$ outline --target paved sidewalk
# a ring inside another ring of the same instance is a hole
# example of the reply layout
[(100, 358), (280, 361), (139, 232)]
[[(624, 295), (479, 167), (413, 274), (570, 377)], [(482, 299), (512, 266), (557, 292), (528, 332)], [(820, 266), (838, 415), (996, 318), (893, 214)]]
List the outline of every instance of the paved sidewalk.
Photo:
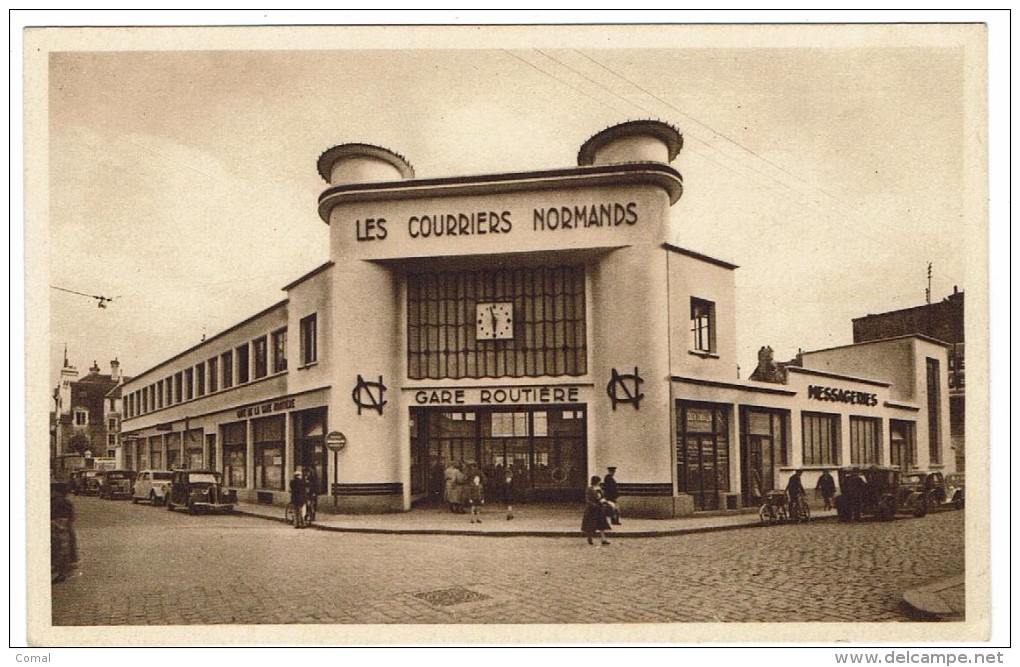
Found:
[(906, 591), (903, 596), (904, 601), (913, 608), (927, 615), (933, 616), (946, 621), (962, 620), (965, 616), (966, 603), (965, 598), (965, 578), (963, 572), (961, 574), (934, 582), (924, 586)]
[[(455, 514), (444, 508), (417, 508), (407, 512), (383, 514), (332, 514), (323, 510), (332, 500), (326, 497), (320, 500), (320, 512), (312, 527), (320, 530), (364, 533), (470, 535), (500, 537), (523, 536), (574, 537), (579, 535), (583, 506), (579, 504), (533, 504), (516, 506), (513, 520), (507, 520), (505, 508), (494, 506), (482, 507), (480, 523), (471, 523), (470, 514)], [(686, 517), (670, 519), (651, 519), (623, 517), (622, 525), (614, 526), (611, 534), (615, 537), (653, 537), (753, 527), (760, 527), (757, 509), (702, 513)], [(235, 507), (236, 512), (284, 522), (285, 508), (280, 506), (239, 503)], [(812, 520), (835, 519), (835, 511), (812, 510)], [(781, 530), (784, 526), (775, 526), (767, 529)]]

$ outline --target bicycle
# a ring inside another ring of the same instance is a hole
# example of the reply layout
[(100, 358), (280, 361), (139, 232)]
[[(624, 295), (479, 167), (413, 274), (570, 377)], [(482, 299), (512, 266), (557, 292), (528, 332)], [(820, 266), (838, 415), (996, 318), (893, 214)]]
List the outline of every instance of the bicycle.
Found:
[(785, 523), (789, 518), (787, 506), (787, 497), (784, 491), (774, 491), (769, 493), (764, 497), (764, 501), (759, 510), (759, 518), (762, 526), (773, 525), (779, 523)]
[(790, 512), (792, 519), (796, 522), (808, 522), (810, 519), (810, 509), (805, 494), (801, 494), (793, 504), (792, 502)]

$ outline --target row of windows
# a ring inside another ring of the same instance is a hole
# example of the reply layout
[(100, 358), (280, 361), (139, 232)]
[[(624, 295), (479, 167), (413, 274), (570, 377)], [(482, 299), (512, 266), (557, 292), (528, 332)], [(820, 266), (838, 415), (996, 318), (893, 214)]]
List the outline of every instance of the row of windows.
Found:
[[(841, 466), (840, 415), (803, 412), (802, 417), (803, 465)], [(850, 465), (880, 465), (883, 460), (882, 420), (878, 418), (850, 416)], [(890, 465), (907, 468), (917, 466), (917, 454), (914, 422), (890, 419), (889, 423), (890, 433)], [(930, 458), (932, 463), (938, 463), (938, 456)]]
[[(176, 373), (128, 395), (125, 402), (126, 416), (130, 418), (238, 386), (275, 374), (284, 372), (288, 369), (287, 346), (287, 328), (283, 327), (267, 335), (263, 335), (243, 344)], [(300, 358), (302, 367), (315, 363), (317, 359), (317, 315), (313, 313), (301, 320)]]

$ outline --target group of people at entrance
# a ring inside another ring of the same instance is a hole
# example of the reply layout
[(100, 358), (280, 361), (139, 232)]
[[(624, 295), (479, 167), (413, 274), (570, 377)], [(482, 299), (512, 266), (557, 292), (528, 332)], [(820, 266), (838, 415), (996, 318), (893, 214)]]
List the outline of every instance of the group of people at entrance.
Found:
[(304, 528), (314, 520), (317, 507), (317, 480), (313, 471), (308, 469), (303, 470), (299, 468), (295, 470), (289, 484), (291, 508), (293, 512), (294, 528)]
[[(485, 503), (485, 491), (489, 481), (481, 469), (473, 464), (468, 464), (463, 461), (458, 463), (451, 461), (444, 471), (444, 500), (453, 513), (470, 513), (472, 523), (481, 523), (480, 507)], [(513, 520), (514, 486), (513, 468), (509, 466), (504, 469), (498, 469), (500, 479), (495, 481), (501, 485), (503, 498), (506, 508), (506, 520)]]
[(605, 531), (612, 529), (612, 525), (621, 525), (619, 504), (618, 500), (620, 495), (615, 477), (616, 467), (607, 467), (607, 472), (605, 480), (598, 476), (592, 476), (585, 493), (585, 510), (582, 519), (581, 529), (587, 540), (588, 544), (594, 544), (594, 537), (599, 537), (601, 545), (609, 545), (610, 541), (606, 537)]

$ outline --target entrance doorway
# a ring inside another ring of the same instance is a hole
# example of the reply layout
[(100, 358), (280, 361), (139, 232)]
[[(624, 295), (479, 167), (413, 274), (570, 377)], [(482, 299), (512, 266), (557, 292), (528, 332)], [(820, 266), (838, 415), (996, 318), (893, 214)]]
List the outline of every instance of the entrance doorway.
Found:
[[(319, 495), (326, 494), (328, 489), (327, 451), (325, 445), (327, 411), (325, 407), (293, 413), (294, 453), (294, 468), (307, 468), (309, 472), (309, 479), (314, 485), (314, 492)], [(290, 478), (288, 473), (284, 479)]]
[(714, 510), (721, 508), (722, 496), (730, 489), (728, 435), (728, 407), (714, 404), (677, 401), (677, 470), (678, 490), (693, 497), (695, 510)]
[(741, 408), (740, 414), (741, 454), (741, 499), (744, 506), (758, 505), (768, 493), (776, 488), (776, 471), (786, 460), (789, 413), (785, 411), (753, 408)]
[(560, 406), (517, 406), (502, 408), (467, 407), (451, 411), (444, 408), (411, 408), (411, 477), (412, 493), (421, 501), (441, 503), (445, 484), (444, 470), (452, 463), (480, 468), (485, 478), (485, 496), (492, 501), (501, 499), (503, 481), (508, 467), (513, 471), (515, 492), (519, 502), (536, 501), (575, 501), (583, 498), (587, 473), (586, 408), (582, 405)]

